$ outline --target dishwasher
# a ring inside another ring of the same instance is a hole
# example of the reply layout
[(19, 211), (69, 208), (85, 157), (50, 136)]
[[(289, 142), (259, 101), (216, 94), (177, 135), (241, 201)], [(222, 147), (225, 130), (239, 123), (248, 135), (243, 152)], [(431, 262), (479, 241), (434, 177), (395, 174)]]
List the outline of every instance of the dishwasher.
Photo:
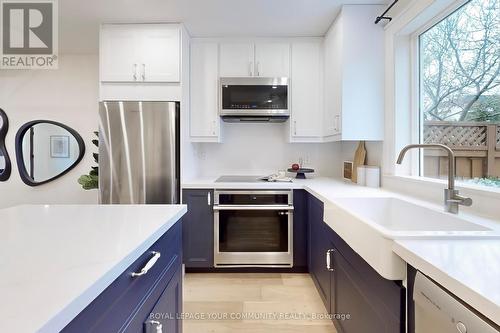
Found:
[(417, 271), (413, 288), (414, 311), (415, 325), (415, 333), (495, 333), (500, 332), (499, 327), (475, 312), (461, 302), (455, 297), (423, 274)]

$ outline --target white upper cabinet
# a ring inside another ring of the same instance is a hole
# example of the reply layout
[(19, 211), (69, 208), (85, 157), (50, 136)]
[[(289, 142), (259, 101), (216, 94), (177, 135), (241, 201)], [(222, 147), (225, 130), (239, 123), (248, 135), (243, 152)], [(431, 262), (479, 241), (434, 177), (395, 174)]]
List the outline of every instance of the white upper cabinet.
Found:
[(254, 57), (254, 44), (241, 42), (229, 43), (220, 43), (220, 77), (238, 77), (253, 76), (255, 66)]
[(138, 63), (137, 59), (138, 55), (136, 41), (136, 37), (134, 27), (130, 25), (120, 25), (108, 24), (102, 26), (100, 38), (100, 69), (101, 81), (110, 81), (121, 82), (134, 81), (138, 74)]
[(324, 91), (325, 99), (324, 131), (326, 137), (331, 136), (335, 140), (383, 140), (384, 121), (384, 45), (383, 28), (373, 24), (373, 20), (384, 7), (379, 5), (345, 5), (334, 23), (326, 35), (324, 49), (325, 66)]
[(180, 29), (178, 25), (170, 24), (105, 24), (101, 27), (100, 50), (100, 77), (102, 82), (180, 82)]
[(293, 42), (291, 48), (291, 71), (292, 75), (291, 82), (291, 103), (290, 138), (292, 142), (304, 142), (321, 141), (323, 133), (322, 128), (323, 110), (321, 96), (322, 98), (322, 44), (320, 40), (307, 40), (301, 41)]
[(141, 60), (142, 80), (148, 82), (180, 82), (180, 30), (177, 26), (159, 25), (145, 25), (140, 30)]
[(290, 43), (286, 42), (270, 41), (256, 43), (247, 42), (222, 42), (220, 45), (220, 77), (245, 77), (250, 76), (273, 77), (289, 77), (290, 71)]
[(270, 42), (264, 42), (255, 44), (255, 63), (254, 76), (269, 77), (289, 77), (290, 73), (290, 43)]
[(191, 45), (191, 80), (190, 105), (191, 109), (190, 122), (190, 134), (192, 142), (219, 142), (220, 138), (220, 119), (218, 113), (218, 44), (214, 42), (193, 42)]

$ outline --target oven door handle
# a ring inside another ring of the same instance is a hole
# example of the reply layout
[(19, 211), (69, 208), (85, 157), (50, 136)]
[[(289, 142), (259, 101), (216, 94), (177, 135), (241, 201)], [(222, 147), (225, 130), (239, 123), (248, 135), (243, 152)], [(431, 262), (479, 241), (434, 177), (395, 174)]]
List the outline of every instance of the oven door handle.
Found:
[(213, 209), (217, 211), (220, 210), (286, 210), (291, 211), (289, 210), (294, 210), (294, 206), (284, 205), (214, 205)]

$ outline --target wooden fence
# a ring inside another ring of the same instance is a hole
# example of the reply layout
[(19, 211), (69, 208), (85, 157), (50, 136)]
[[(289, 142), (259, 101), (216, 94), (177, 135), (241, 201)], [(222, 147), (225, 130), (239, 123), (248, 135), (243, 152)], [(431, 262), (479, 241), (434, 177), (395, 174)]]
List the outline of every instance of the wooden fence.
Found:
[[(424, 143), (439, 143), (447, 145), (454, 150), (457, 158), (456, 162), (457, 176), (464, 178), (481, 178), (487, 176), (500, 177), (500, 123), (453, 122), (429, 121), (424, 123), (424, 128), (423, 139)], [(448, 170), (448, 159), (446, 153), (440, 150), (426, 149), (424, 153), (424, 176), (435, 178), (439, 178), (446, 177)]]

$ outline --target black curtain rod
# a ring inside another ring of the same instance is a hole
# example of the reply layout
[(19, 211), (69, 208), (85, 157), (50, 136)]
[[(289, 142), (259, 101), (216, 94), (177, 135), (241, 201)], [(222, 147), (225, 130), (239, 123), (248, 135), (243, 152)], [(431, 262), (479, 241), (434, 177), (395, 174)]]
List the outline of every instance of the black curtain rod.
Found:
[(379, 16), (376, 19), (374, 23), (377, 24), (383, 19), (385, 19), (391, 21), (393, 17), (385, 16), (388, 12), (399, 0), (394, 0), (390, 6)]

